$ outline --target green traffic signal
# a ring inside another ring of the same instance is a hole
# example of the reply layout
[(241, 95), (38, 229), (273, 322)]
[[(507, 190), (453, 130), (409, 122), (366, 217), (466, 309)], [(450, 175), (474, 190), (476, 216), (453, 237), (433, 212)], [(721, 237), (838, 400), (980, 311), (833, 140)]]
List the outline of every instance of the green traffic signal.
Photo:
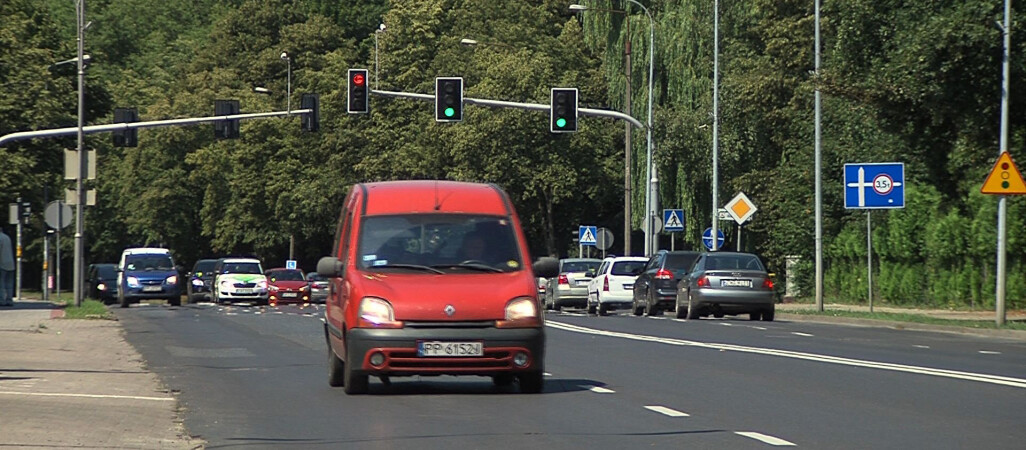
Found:
[(455, 113), (455, 112), (454, 108), (450, 107), (446, 107), (448, 108), (445, 108), (444, 113), (446, 117), (452, 117)]
[(556, 122), (557, 127), (562, 128), (564, 128), (566, 125), (566, 119), (564, 118), (558, 118)]

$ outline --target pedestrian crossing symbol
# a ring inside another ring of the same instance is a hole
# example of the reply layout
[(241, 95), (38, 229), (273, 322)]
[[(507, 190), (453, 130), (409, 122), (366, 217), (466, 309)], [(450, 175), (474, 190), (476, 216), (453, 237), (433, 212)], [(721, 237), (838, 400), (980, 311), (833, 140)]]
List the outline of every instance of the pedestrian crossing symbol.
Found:
[(683, 209), (664, 209), (663, 214), (664, 230), (670, 232), (675, 232), (684, 231), (683, 216)]
[(579, 244), (589, 246), (597, 246), (597, 226), (579, 226)]

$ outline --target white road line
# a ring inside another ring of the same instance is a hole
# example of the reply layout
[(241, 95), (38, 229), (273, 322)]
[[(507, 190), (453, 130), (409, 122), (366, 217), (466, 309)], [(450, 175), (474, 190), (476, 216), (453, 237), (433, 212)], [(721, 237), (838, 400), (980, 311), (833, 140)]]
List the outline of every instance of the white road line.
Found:
[(687, 320), (683, 319), (679, 319), (675, 318), (670, 320), (678, 322), (687, 322)]
[(87, 394), (61, 393), (49, 393), (27, 392), (0, 391), (0, 394), (5, 395), (43, 396), (48, 397), (67, 397), (90, 398), (119, 399), (141, 400), (156, 401), (173, 401), (176, 399), (169, 397), (155, 397), (135, 396), (113, 395)]
[(580, 385), (581, 388), (584, 388), (596, 393), (606, 394), (611, 393), (615, 393), (615, 391), (605, 388), (599, 386), (585, 385)]
[(814, 335), (806, 333), (800, 332), (792, 332), (791, 334), (798, 336), (809, 337), (813, 337)]
[(1000, 355), (1001, 353), (1002, 352), (994, 351), (988, 351), (983, 350), (979, 351), (980, 354), (995, 355)]
[(930, 349), (930, 346), (924, 345), (913, 345), (913, 347), (923, 349)]
[(777, 446), (797, 446), (794, 443), (778, 438), (760, 433), (754, 432), (735, 432), (735, 434), (760, 441), (770, 445)]
[(768, 348), (752, 347), (729, 344), (702, 342), (601, 330), (549, 320), (546, 326), (566, 331), (678, 346), (687, 346), (724, 351), (731, 351), (804, 360), (817, 362), (918, 374), (986, 383), (1026, 389), (1026, 379), (987, 374), (975, 373), (873, 361)]
[(643, 408), (671, 417), (689, 417), (690, 415), (686, 413), (662, 406), (654, 405), (648, 405)]
[(664, 317), (652, 316), (648, 316), (649, 319), (658, 320), (669, 320), (668, 318)]
[(724, 322), (721, 322), (720, 325), (729, 327), (733, 326), (733, 324)]
[(752, 326), (751, 328), (758, 330), (762, 330), (764, 331), (768, 329), (766, 327)]

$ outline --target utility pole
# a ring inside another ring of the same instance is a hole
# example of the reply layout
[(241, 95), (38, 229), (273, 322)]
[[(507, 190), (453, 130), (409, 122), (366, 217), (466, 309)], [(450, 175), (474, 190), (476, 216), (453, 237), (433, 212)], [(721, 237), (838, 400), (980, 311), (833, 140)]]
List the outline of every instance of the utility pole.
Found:
[[(631, 239), (632, 219), (631, 221), (632, 189), (631, 169), (632, 161), (632, 131), (630, 123), (625, 123), (625, 176), (624, 185), (625, 189), (624, 198), (624, 256), (631, 256)], [(625, 15), (627, 35), (625, 46), (625, 76), (626, 80), (625, 99), (625, 110), (626, 114), (630, 115), (632, 110), (632, 105), (631, 101), (632, 93), (631, 60), (630, 17)]]
[(79, 171), (76, 182), (76, 225), (74, 255), (74, 284), (73, 288), (75, 305), (81, 306), (83, 295), (84, 235), (84, 209), (86, 205), (86, 195), (84, 183), (87, 176), (87, 159), (84, 147), (84, 73), (85, 67), (84, 62), (85, 0), (78, 0), (77, 7), (77, 56), (78, 90), (77, 148), (79, 164)]
[[(1006, 195), (1000, 195), (998, 202), (997, 254), (996, 273), (996, 325), (1000, 326), (1004, 325), (1006, 317), (1005, 312), (1006, 252)], [(1000, 28), (1003, 34), (1002, 84), (1001, 97), (1001, 112), (999, 156), (1007, 151), (1008, 120), (1009, 108), (1008, 102), (1010, 89), (1009, 82), (1010, 72), (1009, 63), (1011, 39), (1010, 40), (1011, 24), (1010, 19), (1011, 13), (1010, 0), (1004, 0), (1004, 21)]]

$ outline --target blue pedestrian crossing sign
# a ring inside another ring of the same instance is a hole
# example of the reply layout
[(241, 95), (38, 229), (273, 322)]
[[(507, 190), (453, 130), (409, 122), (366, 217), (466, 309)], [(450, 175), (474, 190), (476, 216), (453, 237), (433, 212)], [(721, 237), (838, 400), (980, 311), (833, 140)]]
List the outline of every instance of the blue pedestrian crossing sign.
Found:
[(297, 261), (295, 260), (287, 260), (286, 263), (286, 269), (296, 269), (297, 267)]
[(683, 209), (663, 209), (663, 227), (665, 231), (674, 232), (684, 231), (685, 227), (683, 223)]
[[(712, 228), (710, 227), (703, 232), (702, 238), (703, 242), (707, 249), (711, 250), (713, 249), (712, 234)], [(725, 236), (722, 229), (717, 228), (717, 249), (722, 249), (725, 240)]]
[(844, 164), (845, 208), (850, 209), (892, 209), (904, 207), (905, 196), (904, 167), (903, 163), (861, 163), (861, 164)]
[(579, 226), (579, 244), (586, 246), (597, 246), (597, 226)]

